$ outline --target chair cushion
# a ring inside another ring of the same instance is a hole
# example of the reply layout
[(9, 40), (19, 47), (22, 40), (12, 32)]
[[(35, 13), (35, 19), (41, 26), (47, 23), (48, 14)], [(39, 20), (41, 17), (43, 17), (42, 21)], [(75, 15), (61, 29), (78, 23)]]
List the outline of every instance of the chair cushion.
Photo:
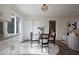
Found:
[(49, 40), (53, 40), (55, 38), (49, 38)]
[(47, 39), (43, 39), (43, 43), (47, 43), (49, 41)]

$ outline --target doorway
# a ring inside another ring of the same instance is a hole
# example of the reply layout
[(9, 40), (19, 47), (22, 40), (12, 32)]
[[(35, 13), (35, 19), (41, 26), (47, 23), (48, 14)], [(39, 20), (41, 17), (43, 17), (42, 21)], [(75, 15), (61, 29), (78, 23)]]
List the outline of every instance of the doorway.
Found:
[(56, 33), (56, 20), (49, 20), (49, 33), (50, 35), (52, 31), (53, 33), (54, 29)]

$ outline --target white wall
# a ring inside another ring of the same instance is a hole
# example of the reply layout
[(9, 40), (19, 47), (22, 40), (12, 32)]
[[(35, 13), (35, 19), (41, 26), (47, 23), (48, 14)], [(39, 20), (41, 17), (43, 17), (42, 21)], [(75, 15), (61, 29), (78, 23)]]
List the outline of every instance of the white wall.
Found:
[[(75, 17), (71, 16), (65, 16), (57, 17), (53, 17), (49, 16), (51, 17), (47, 16), (29, 16), (25, 17), (22, 18), (24, 18), (23, 23), (23, 30), (22, 28), (23, 32), (24, 33), (28, 33), (29, 34), (32, 30), (33, 32), (32, 28), (33, 30), (33, 24), (32, 26), (33, 22), (31, 21), (36, 20), (37, 20), (39, 24), (40, 25), (36, 24), (39, 26), (44, 25), (46, 26), (45, 31), (45, 33), (48, 33), (49, 31), (49, 20), (56, 20), (56, 39), (60, 40), (61, 38), (62, 40), (62, 34), (63, 36), (66, 31), (67, 33), (67, 23), (68, 21), (72, 21), (76, 20), (78, 23), (79, 25), (79, 17), (73, 16)], [(78, 27), (79, 29), (79, 26), (77, 26)]]
[(37, 34), (39, 33), (38, 27), (42, 26), (46, 26), (45, 31), (45, 33), (48, 33), (49, 32), (49, 28), (47, 27), (49, 27), (49, 23), (47, 19), (43, 17), (32, 16), (30, 17), (31, 16), (25, 17), (24, 18), (22, 21), (24, 22), (21, 24), (23, 24), (22, 28), (23, 26), (22, 31), (24, 34), (27, 34), (27, 39), (30, 38), (30, 32), (34, 32), (32, 33)]
[(49, 20), (56, 20), (56, 37), (57, 39), (61, 39), (61, 37), (67, 29), (66, 22), (66, 20), (62, 18), (50, 17), (52, 16), (48, 17), (50, 16), (26, 16), (28, 17), (24, 17), (23, 24), (23, 30), (22, 28), (23, 32), (23, 33), (27, 33), (28, 35), (32, 30), (33, 32), (33, 22), (31, 21), (38, 21), (37, 24), (34, 24), (39, 26), (37, 27), (42, 26), (46, 26), (45, 31), (45, 33), (49, 33)]
[[(7, 30), (8, 22), (3, 22), (4, 25), (3, 26), (4, 30), (3, 28), (4, 32), (5, 36), (4, 34), (5, 38), (7, 36), (16, 35), (17, 34), (16, 31), (16, 24), (15, 24), (14, 28), (15, 26), (14, 30), (15, 29), (14, 33), (12, 33), (12, 34), (7, 32)], [(19, 33), (22, 33), (21, 27), (23, 22), (21, 22), (22, 20), (22, 16), (19, 16), (21, 15), (11, 9), (10, 11), (11, 13), (10, 17), (11, 17), (13, 13), (14, 15), (15, 20), (17, 20), (16, 17), (18, 16), (19, 17), (21, 21), (18, 22), (20, 22), (19, 25), (20, 25), (19, 28)], [(14, 22), (16, 23), (16, 21)]]
[(33, 22), (35, 26), (36, 25), (34, 28), (37, 27), (46, 25), (44, 26), (46, 26), (45, 31), (46, 32), (48, 32), (49, 31), (48, 26), (49, 23), (47, 19), (43, 17), (39, 17), (35, 16), (37, 17), (33, 16), (35, 17), (31, 16), (32, 17), (27, 16), (29, 17), (24, 17), (23, 24), (24, 24), (23, 29), (23, 33), (29, 33), (33, 31), (34, 31), (33, 28)]
[(62, 39), (62, 35), (64, 35), (64, 34), (67, 30), (67, 19), (62, 18), (58, 18), (56, 22), (56, 35), (58, 40)]

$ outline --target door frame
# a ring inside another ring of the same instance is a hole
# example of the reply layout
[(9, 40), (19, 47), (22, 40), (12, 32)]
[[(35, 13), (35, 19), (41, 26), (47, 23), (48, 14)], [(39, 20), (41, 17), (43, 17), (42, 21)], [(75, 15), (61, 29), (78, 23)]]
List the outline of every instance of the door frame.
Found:
[[(50, 20), (49, 19), (49, 24), (50, 22), (51, 21), (55, 21), (55, 33), (56, 31), (56, 20)], [(49, 29), (49, 34), (50, 32), (50, 28)], [(50, 26), (50, 24), (49, 25)]]

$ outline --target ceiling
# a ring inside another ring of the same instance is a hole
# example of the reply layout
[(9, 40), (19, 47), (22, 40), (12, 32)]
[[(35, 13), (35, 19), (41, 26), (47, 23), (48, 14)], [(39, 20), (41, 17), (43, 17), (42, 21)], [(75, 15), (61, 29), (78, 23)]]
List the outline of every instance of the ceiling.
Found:
[(67, 16), (70, 15), (68, 16), (75, 15), (73, 16), (78, 15), (79, 15), (79, 5), (77, 4), (48, 4), (48, 10), (46, 11), (41, 10), (41, 4), (15, 4), (11, 6), (13, 7), (13, 9), (18, 12), (22, 15), (24, 16), (31, 15), (37, 15), (50, 16)]

